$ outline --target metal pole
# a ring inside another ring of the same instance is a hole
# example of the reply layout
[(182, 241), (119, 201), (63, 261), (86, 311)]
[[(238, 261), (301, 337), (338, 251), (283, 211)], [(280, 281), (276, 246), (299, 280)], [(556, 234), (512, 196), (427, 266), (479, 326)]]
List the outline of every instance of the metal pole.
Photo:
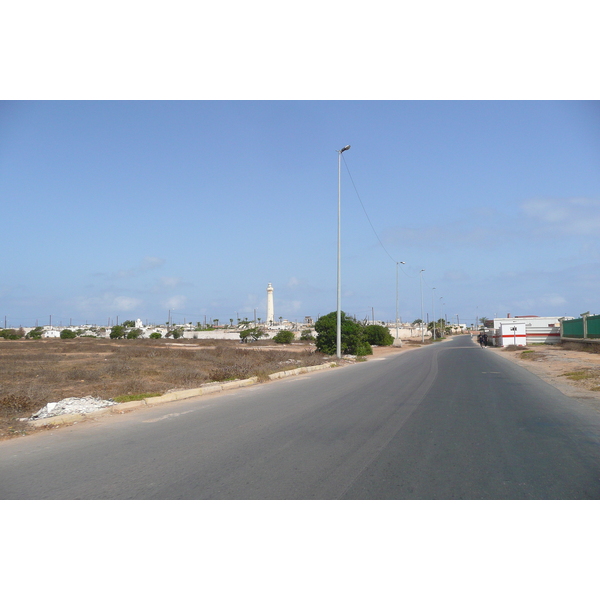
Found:
[(424, 340), (424, 328), (423, 330), (424, 325), (423, 316), (424, 316), (423, 303), (423, 299), (422, 278), (422, 273), (424, 270), (423, 268), (420, 272), (420, 279), (421, 301), (421, 325), (422, 341), (423, 344)]
[(351, 147), (348, 145), (338, 151), (338, 233), (337, 256), (337, 311), (336, 334), (336, 355), (339, 360), (341, 357), (341, 154)]
[(399, 261), (401, 262), (396, 262), (396, 338), (398, 341), (399, 337), (398, 314), (398, 265), (401, 264), (407, 264), (403, 261)]
[(432, 288), (432, 326), (433, 340), (437, 339), (436, 338), (435, 323), (434, 302), (434, 296), (433, 292), (434, 292), (436, 288)]
[(396, 339), (397, 341), (399, 336), (398, 323), (398, 262), (396, 262)]

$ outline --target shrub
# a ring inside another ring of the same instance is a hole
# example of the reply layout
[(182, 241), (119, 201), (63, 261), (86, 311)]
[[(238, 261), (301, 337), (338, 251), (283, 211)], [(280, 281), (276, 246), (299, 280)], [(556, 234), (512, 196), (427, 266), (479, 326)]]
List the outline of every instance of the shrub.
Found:
[(312, 335), (312, 330), (305, 330), (301, 333), (300, 340), (303, 341), (315, 341), (316, 338)]
[[(372, 353), (372, 349), (365, 337), (364, 326), (354, 319), (347, 316), (342, 310), (341, 315), (341, 353), (362, 356)], [(319, 318), (315, 324), (315, 328), (317, 335), (316, 345), (318, 350), (329, 355), (336, 353), (337, 345), (337, 312), (332, 312)]]
[(365, 337), (369, 344), (381, 346), (389, 346), (393, 344), (394, 339), (390, 333), (388, 328), (381, 325), (370, 324), (365, 327)]
[(77, 337), (77, 333), (75, 331), (68, 329), (63, 329), (60, 333), (60, 338), (63, 339), (73, 339)]
[(0, 330), (0, 337), (9, 340), (16, 340), (25, 336), (24, 331), (21, 327), (19, 330), (11, 329), (6, 329)]
[(136, 339), (141, 335), (142, 331), (139, 329), (131, 329), (127, 334), (127, 339)]
[(285, 330), (286, 331), (280, 331), (273, 337), (273, 341), (277, 343), (284, 344), (288, 344), (292, 342), (295, 338), (294, 332)]
[(36, 328), (30, 331), (26, 336), (26, 338), (31, 339), (41, 339), (43, 332), (43, 328), (41, 327), (36, 327)]
[(159, 332), (154, 332), (150, 334), (149, 338), (152, 339), (158, 339), (162, 338), (162, 334)]
[(110, 338), (113, 339), (120, 339), (124, 337), (126, 333), (124, 327), (119, 325), (118, 325), (111, 327)]
[(260, 328), (254, 327), (240, 332), (240, 336), (242, 343), (248, 343), (248, 338), (252, 338), (253, 341), (256, 341), (262, 337), (266, 335)]

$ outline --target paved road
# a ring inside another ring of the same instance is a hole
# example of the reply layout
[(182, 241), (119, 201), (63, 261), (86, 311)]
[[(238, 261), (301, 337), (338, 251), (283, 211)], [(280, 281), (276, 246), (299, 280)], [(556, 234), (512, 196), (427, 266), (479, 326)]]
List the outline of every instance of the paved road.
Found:
[(388, 358), (279, 381), (207, 398), (187, 400), (5, 442), (0, 445), (0, 499), (521, 499), (600, 499), (600, 413), (567, 397), (526, 370), (462, 337)]

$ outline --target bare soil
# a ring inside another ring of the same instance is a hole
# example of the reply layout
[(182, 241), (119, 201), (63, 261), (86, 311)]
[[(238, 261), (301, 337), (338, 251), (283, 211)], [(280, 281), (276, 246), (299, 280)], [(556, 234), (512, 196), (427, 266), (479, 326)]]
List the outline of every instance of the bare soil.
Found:
[[(77, 338), (72, 340), (53, 339), (45, 340), (0, 340), (0, 440), (37, 431), (24, 420), (50, 402), (56, 402), (68, 397), (84, 397), (89, 396), (126, 402), (140, 394), (159, 395), (176, 390), (197, 388), (212, 382), (236, 380), (257, 376), (260, 381), (268, 381), (268, 375), (275, 372), (334, 361), (343, 366), (356, 362), (356, 358), (345, 358), (340, 361), (315, 351), (314, 345), (307, 342), (281, 345), (267, 340), (246, 344), (228, 340), (113, 340), (86, 338)], [(373, 347), (374, 354), (366, 359), (375, 359), (422, 345), (410, 342), (400, 347)]]
[(56, 402), (68, 397), (92, 396), (107, 400), (127, 401), (127, 397), (141, 394), (158, 395), (175, 390), (196, 388), (211, 382), (236, 380), (256, 376), (261, 380), (267, 380), (269, 374), (279, 371), (324, 363), (332, 358), (319, 353), (309, 344), (279, 345), (262, 341), (247, 345), (225, 340), (112, 340), (87, 338), (79, 338), (71, 340), (0, 340), (0, 440), (33, 431), (27, 422), (19, 420), (29, 417), (49, 402)]

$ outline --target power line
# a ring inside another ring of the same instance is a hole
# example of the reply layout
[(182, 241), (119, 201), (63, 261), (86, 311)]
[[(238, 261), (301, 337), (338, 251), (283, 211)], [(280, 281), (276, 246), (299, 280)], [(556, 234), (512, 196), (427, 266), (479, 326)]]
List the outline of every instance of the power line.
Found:
[[(369, 223), (379, 243), (384, 251), (392, 261), (398, 265), (400, 265), (402, 261), (397, 261), (388, 251), (380, 239), (375, 229), (365, 208), (359, 193), (351, 175), (349, 168), (345, 159), (342, 155), (347, 171), (360, 203), (362, 208)], [(404, 274), (410, 277), (415, 277), (418, 275), (409, 275), (401, 266), (400, 268)]]
[(369, 223), (379, 243), (383, 249), (390, 259), (396, 263), (400, 261), (395, 260), (387, 250), (381, 241), (372, 223), (361, 199), (347, 164), (342, 154), (342, 158), (346, 167), (347, 171), (360, 203), (362, 208)]

